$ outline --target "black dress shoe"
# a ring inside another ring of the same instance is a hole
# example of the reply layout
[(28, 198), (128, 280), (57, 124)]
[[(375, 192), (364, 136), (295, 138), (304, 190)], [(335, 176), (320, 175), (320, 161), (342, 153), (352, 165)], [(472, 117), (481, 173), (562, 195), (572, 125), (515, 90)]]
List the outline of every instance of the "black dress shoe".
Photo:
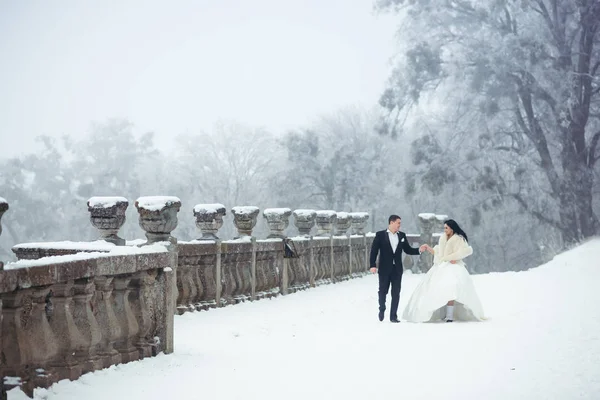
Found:
[(398, 318), (396, 318), (390, 319), (390, 322), (395, 323), (400, 323), (400, 320), (396, 319)]
[(449, 319), (445, 321), (448, 322), (446, 323), (453, 322), (453, 320)]
[(382, 311), (380, 311), (378, 317), (379, 317), (379, 321), (383, 321), (384, 317), (384, 312)]

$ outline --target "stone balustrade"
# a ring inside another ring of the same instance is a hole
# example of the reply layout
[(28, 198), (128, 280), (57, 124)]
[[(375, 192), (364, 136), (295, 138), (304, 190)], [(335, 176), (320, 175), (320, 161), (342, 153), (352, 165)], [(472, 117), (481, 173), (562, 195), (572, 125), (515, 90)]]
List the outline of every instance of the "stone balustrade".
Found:
[(0, 348), (2, 356), (0, 366), (5, 391), (17, 385), (32, 398), (34, 387), (46, 387), (62, 379), (73, 380), (88, 372), (156, 355), (160, 352), (169, 353), (173, 351), (174, 273), (177, 261), (177, 253), (168, 251), (166, 247), (158, 245), (139, 248), (133, 247), (117, 254), (107, 253), (80, 254), (21, 261), (6, 264), (4, 270), (0, 272)]
[[(278, 208), (264, 209), (263, 215), (270, 232), (266, 239), (258, 239), (252, 235), (260, 209), (253, 206), (231, 208), (238, 234), (233, 240), (223, 240), (217, 235), (227, 211), (222, 204), (198, 204), (192, 209), (201, 237), (188, 241), (179, 240), (171, 235), (177, 224), (181, 203), (175, 196), (139, 197), (134, 203), (139, 213), (139, 225), (146, 233), (147, 240), (126, 241), (117, 235), (125, 220), (125, 211), (129, 202), (121, 197), (93, 197), (88, 202), (91, 224), (100, 231), (98, 242), (25, 243), (14, 246), (13, 250), (19, 261), (7, 264), (0, 274), (1, 349), (0, 370), (11, 386), (20, 385), (30, 396), (35, 386), (46, 387), (60, 379), (76, 379), (83, 373), (173, 350), (173, 315), (284, 295), (320, 285), (360, 277), (367, 273), (370, 248), (374, 234), (364, 232), (369, 217), (368, 213)], [(420, 234), (407, 234), (411, 244), (432, 243), (445, 217), (432, 214), (419, 214)], [(405, 267), (417, 272), (429, 269), (428, 254), (422, 254), (415, 263), (410, 255), (405, 258)], [(298, 233), (290, 237), (285, 234), (291, 216)], [(0, 219), (9, 204), (0, 198)]]

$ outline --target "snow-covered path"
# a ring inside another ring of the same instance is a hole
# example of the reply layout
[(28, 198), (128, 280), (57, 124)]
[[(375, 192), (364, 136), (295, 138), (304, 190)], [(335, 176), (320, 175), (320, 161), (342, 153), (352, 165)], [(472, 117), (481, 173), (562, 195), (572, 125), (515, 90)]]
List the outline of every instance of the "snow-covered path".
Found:
[[(175, 317), (175, 353), (111, 368), (86, 375), (74, 382), (61, 381), (47, 390), (36, 389), (36, 398), (72, 400), (237, 399), (427, 399), (600, 399), (600, 238), (556, 257), (551, 263), (530, 271), (473, 276), (489, 321), (475, 323), (391, 324), (377, 321), (376, 276), (316, 288), (284, 297)], [(400, 313), (421, 276), (404, 274)], [(9, 400), (26, 398), (20, 391), (9, 391)]]

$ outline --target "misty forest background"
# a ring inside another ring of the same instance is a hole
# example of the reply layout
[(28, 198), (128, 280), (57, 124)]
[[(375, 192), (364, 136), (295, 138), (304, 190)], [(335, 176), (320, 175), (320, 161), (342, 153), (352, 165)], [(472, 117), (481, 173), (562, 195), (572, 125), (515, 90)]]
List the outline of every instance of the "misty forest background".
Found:
[[(133, 121), (111, 119), (91, 124), (89, 132), (58, 138), (40, 135), (41, 151), (15, 158), (0, 157), (0, 193), (11, 205), (2, 220), (4, 230), (0, 240), (0, 260), (15, 260), (10, 247), (22, 242), (67, 240), (80, 241), (94, 240), (98, 234), (89, 222), (86, 201), (91, 196), (124, 196), (130, 201), (128, 220), (119, 235), (127, 239), (142, 238), (133, 201), (143, 195), (177, 195), (183, 202), (174, 236), (184, 241), (198, 237), (191, 208), (197, 203), (223, 203), (229, 211), (220, 236), (230, 239), (234, 233), (230, 211), (232, 206), (284, 207), (370, 212), (369, 231), (386, 228), (389, 213), (401, 214), (404, 232), (418, 232), (416, 214), (426, 212), (449, 215), (463, 225), (475, 250), (469, 265), (476, 272), (522, 270), (539, 265), (560, 251), (599, 233), (600, 189), (598, 169), (600, 130), (600, 1), (584, 0), (465, 0), (447, 1), (379, 0), (374, 4), (378, 12), (397, 15), (399, 53), (392, 58), (393, 68), (379, 103), (369, 110), (349, 107), (291, 132), (274, 132), (233, 122), (222, 122), (211, 131), (173, 137), (175, 151), (156, 147), (152, 133), (133, 135)], [(255, 235), (263, 238), (267, 231), (261, 217)]]

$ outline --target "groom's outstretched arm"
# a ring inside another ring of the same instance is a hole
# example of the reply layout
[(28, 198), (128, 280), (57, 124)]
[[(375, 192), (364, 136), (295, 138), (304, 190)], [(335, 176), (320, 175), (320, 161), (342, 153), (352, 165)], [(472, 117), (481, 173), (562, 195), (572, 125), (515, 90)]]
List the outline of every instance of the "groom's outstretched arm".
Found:
[(419, 248), (415, 248), (411, 247), (406, 236), (406, 234), (402, 234), (403, 236), (401, 240), (402, 247), (405, 253), (412, 255), (418, 255), (421, 253), (420, 252)]
[(371, 246), (370, 257), (369, 267), (372, 268), (377, 268), (376, 262), (377, 258), (380, 248), (380, 240), (379, 235), (376, 234), (374, 238)]

